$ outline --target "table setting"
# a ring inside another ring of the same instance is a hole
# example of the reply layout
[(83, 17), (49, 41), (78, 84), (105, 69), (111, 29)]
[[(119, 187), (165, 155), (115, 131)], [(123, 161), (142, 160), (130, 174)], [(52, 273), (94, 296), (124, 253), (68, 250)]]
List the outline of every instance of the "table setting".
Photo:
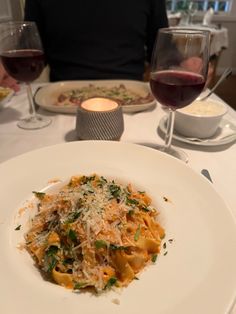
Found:
[[(171, 314), (207, 313), (212, 314), (235, 313), (236, 289), (236, 199), (235, 195), (236, 153), (236, 112), (213, 92), (207, 99), (199, 101), (197, 97), (204, 97), (209, 91), (202, 91), (206, 80), (209, 49), (209, 33), (202, 31), (164, 30), (160, 34), (154, 51), (150, 83), (127, 80), (76, 81), (48, 83), (35, 83), (33, 78), (22, 80), (21, 89), (0, 106), (0, 176), (1, 180), (0, 241), (2, 252), (0, 263), (2, 306), (6, 313), (63, 313), (67, 311), (73, 314), (79, 310), (86, 314), (95, 313), (143, 313), (148, 307), (156, 313)], [(184, 62), (178, 69), (169, 70), (170, 62), (166, 57), (170, 32), (172, 36), (177, 38), (175, 44), (191, 58), (192, 49), (186, 42), (194, 42), (195, 53), (203, 62), (187, 73)], [(88, 88), (96, 91), (88, 97)], [(168, 79), (172, 82), (175, 88), (168, 85)]]

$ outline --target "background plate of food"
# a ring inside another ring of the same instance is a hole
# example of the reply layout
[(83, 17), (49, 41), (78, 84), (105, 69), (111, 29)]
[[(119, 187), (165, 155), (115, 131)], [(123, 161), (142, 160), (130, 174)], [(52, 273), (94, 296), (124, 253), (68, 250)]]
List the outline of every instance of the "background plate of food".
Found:
[(8, 88), (0, 87), (0, 107), (7, 103), (11, 98), (13, 96), (14, 92), (12, 89)]
[(96, 80), (92, 81), (69, 81), (52, 83), (43, 87), (38, 90), (35, 96), (35, 102), (41, 107), (52, 112), (67, 113), (73, 114), (76, 113), (77, 108), (80, 103), (88, 98), (99, 97), (109, 98), (118, 102), (122, 107), (124, 112), (137, 112), (149, 109), (155, 106), (156, 102), (150, 91), (148, 84), (140, 81), (124, 80)]

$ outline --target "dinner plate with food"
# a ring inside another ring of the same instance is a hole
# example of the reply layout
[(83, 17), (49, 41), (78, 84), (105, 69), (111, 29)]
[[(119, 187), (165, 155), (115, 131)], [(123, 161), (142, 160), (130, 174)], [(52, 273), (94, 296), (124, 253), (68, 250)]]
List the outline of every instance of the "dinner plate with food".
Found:
[(125, 80), (90, 80), (88, 81), (68, 81), (51, 83), (39, 89), (34, 97), (35, 101), (40, 107), (53, 112), (74, 114), (81, 102), (89, 98), (98, 97), (109, 98), (118, 102), (122, 107), (124, 112), (129, 113), (143, 111), (151, 108), (155, 106), (156, 102), (150, 91), (148, 84), (139, 81)]
[(109, 141), (80, 141), (60, 144), (29, 152), (0, 164), (0, 178), (1, 182), (0, 241), (1, 252), (0, 265), (0, 279), (1, 309), (3, 313), (46, 314), (56, 313), (111, 314), (143, 314), (147, 310), (155, 313), (172, 314), (188, 314), (199, 313), (216, 314), (229, 313), (234, 300), (236, 288), (235, 276), (236, 254), (236, 225), (231, 211), (209, 181), (184, 163), (168, 155), (144, 146), (129, 143)]
[(14, 92), (12, 89), (8, 88), (0, 87), (0, 107), (7, 103), (11, 98), (13, 96)]

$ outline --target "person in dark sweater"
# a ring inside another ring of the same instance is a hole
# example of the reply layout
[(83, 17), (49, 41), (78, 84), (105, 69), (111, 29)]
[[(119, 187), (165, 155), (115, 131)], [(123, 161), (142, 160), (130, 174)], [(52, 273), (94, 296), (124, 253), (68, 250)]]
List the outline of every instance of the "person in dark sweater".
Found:
[(120, 79), (143, 80), (145, 65), (150, 62), (154, 42), (159, 28), (168, 27), (168, 21), (166, 11), (166, 0), (121, 0), (117, 1), (107, 0), (88, 0), (84, 1), (80, 0), (26, 0), (25, 5), (25, 20), (36, 22), (41, 36), (45, 52), (47, 62), (50, 68), (50, 81), (70, 80), (103, 79)]

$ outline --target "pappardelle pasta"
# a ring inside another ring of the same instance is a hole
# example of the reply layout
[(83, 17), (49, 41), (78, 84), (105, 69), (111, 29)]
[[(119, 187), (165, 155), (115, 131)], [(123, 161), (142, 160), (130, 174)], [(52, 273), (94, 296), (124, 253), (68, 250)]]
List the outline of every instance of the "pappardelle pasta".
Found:
[(36, 192), (38, 212), (32, 220), (30, 230), (25, 234), (26, 248), (34, 259), (37, 266), (55, 282), (60, 285), (74, 290), (92, 287), (97, 293), (114, 286), (127, 286), (147, 264), (155, 261), (157, 255), (160, 251), (161, 241), (165, 234), (164, 229), (157, 221), (158, 211), (151, 205), (151, 199), (145, 192), (136, 190), (131, 184), (124, 185), (95, 174), (90, 176), (77, 176), (71, 177), (70, 182), (55, 193), (46, 193)]

